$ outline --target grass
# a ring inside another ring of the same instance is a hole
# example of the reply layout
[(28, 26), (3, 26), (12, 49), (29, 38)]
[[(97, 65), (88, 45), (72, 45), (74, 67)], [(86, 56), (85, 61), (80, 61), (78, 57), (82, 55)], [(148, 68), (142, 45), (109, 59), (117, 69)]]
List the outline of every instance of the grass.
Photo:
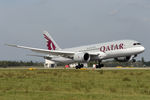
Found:
[(60, 69), (52, 70), (47, 69), (30, 71), (26, 69), (16, 69), (18, 70), (12, 69), (14, 70), (8, 69), (1, 69), (0, 72), (0, 100), (101, 100), (149, 100), (150, 98), (150, 70), (99, 70), (95, 71), (91, 70), (64, 70)]

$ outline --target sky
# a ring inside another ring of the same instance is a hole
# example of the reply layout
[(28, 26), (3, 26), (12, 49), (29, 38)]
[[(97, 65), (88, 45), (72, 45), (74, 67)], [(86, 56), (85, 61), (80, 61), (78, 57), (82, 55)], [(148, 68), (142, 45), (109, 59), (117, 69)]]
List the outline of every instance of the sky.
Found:
[(50, 33), (61, 48), (67, 48), (85, 45), (98, 43), (116, 40), (126, 39), (130, 39), (140, 41), (146, 49), (146, 51), (138, 56), (138, 59), (141, 59), (142, 56), (146, 60), (150, 60), (150, 44), (149, 46), (150, 40), (150, 0), (0, 0), (0, 60), (13, 60), (21, 61), (19, 60), (28, 61), (32, 60), (35, 61), (45, 61), (41, 58), (26, 56), (29, 54), (36, 54), (28, 50), (21, 49), (8, 47), (3, 44), (15, 44), (22, 45), (39, 48), (47, 49), (45, 40), (43, 37), (42, 33), (45, 29)]

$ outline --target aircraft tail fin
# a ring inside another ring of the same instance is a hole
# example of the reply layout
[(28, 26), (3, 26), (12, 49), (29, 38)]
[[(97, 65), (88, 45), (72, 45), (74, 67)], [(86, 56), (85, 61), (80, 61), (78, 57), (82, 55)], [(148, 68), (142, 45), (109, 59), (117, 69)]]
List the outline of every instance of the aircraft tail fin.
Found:
[(61, 49), (53, 39), (47, 31), (44, 31), (43, 33), (44, 37), (47, 41), (47, 46), (49, 50), (60, 50)]

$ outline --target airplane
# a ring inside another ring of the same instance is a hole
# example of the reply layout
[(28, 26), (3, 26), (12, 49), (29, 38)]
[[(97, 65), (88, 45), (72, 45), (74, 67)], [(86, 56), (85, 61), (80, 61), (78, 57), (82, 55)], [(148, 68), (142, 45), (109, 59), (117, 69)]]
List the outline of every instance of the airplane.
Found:
[(104, 64), (102, 64), (103, 59), (104, 60), (113, 58), (118, 61), (123, 62), (127, 62), (131, 60), (134, 62), (136, 62), (135, 57), (137, 57), (137, 55), (144, 52), (145, 50), (144, 46), (141, 45), (141, 43), (134, 40), (121, 40), (109, 42), (96, 44), (83, 46), (76, 47), (63, 49), (60, 48), (51, 36), (47, 31), (44, 31), (43, 34), (47, 42), (47, 45), (48, 49), (44, 49), (28, 47), (24, 46), (9, 44), (7, 44), (7, 46), (11, 46), (13, 47), (27, 49), (37, 53), (45, 54), (48, 56), (33, 55), (35, 56), (44, 57), (45, 59), (53, 61), (59, 63), (71, 64), (72, 63), (78, 63), (78, 64), (75, 69), (79, 69), (83, 67), (83, 63), (86, 63), (90, 61), (97, 61), (98, 63), (95, 68), (99, 68), (104, 67)]

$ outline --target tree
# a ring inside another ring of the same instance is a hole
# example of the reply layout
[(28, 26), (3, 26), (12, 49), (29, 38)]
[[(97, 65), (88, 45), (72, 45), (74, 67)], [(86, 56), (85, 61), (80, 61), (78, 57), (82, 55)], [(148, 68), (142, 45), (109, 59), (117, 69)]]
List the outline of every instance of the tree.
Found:
[(141, 61), (144, 65), (145, 63), (144, 56), (143, 58), (142, 56)]

